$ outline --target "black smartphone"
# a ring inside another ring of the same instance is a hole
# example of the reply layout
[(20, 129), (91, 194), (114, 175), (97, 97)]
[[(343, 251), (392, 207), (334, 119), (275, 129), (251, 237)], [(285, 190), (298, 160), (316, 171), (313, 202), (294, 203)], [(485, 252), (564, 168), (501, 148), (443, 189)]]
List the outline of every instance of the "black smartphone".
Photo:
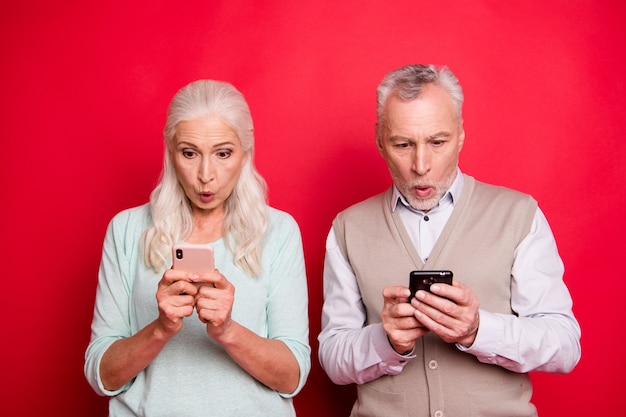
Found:
[(409, 302), (414, 297), (417, 291), (422, 290), (430, 292), (430, 286), (435, 283), (444, 283), (452, 286), (453, 274), (450, 270), (432, 270), (428, 271), (420, 270), (410, 271), (410, 277), (409, 288), (411, 292)]

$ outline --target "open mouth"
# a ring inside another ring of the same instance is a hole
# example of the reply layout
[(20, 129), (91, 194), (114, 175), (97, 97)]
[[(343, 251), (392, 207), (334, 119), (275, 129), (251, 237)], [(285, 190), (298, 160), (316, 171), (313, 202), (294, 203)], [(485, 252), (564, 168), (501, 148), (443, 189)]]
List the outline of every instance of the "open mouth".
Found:
[(214, 195), (214, 193), (210, 192), (200, 192), (199, 195), (201, 199), (203, 202), (207, 202), (211, 201)]
[(427, 197), (430, 195), (431, 191), (431, 187), (427, 186), (416, 186), (415, 188), (414, 186), (415, 193), (420, 197)]

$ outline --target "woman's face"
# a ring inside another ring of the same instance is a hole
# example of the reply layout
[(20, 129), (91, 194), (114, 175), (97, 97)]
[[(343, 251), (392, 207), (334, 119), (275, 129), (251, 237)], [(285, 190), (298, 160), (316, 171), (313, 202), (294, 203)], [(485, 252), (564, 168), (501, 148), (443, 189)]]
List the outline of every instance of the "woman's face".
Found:
[(177, 125), (172, 156), (172, 160), (178, 180), (182, 186), (194, 212), (206, 214), (223, 211), (225, 202), (231, 194), (239, 178), (243, 166), (247, 157), (243, 151), (240, 139), (234, 130), (219, 119), (210, 117), (206, 117), (193, 120), (181, 122)]

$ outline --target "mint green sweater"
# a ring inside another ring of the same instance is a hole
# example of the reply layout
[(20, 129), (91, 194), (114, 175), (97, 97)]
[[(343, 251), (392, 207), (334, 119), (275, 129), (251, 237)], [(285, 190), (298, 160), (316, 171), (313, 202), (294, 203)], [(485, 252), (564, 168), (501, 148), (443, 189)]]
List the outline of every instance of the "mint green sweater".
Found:
[(251, 277), (234, 265), (232, 255), (222, 239), (211, 244), (214, 248), (216, 267), (236, 288), (232, 318), (258, 335), (283, 341), (295, 356), (300, 368), (299, 386), (294, 393), (279, 393), (264, 386), (236, 364), (218, 344), (208, 337), (205, 328), (195, 314), (185, 319), (183, 328), (165, 347), (149, 366), (133, 380), (117, 391), (106, 391), (99, 377), (100, 361), (107, 348), (118, 339), (131, 336), (157, 318), (158, 312), (155, 295), (163, 271), (156, 273), (145, 265), (138, 246), (141, 236), (151, 220), (148, 204), (122, 211), (109, 224), (104, 242), (90, 342), (85, 355), (85, 376), (96, 392), (110, 397), (110, 416), (226, 416), (296, 416), (291, 398), (301, 390), (310, 370), (310, 348), (308, 338), (308, 296), (300, 231), (294, 219), (286, 213), (268, 207), (269, 227), (264, 240), (261, 277)]

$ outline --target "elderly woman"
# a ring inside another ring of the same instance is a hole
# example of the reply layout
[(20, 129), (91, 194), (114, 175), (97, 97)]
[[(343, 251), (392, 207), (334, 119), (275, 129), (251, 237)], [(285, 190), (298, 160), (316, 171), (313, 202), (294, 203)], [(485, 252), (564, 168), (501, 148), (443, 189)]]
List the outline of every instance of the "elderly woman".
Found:
[[(300, 231), (294, 219), (286, 213), (267, 206), (265, 183), (253, 166), (254, 136), (250, 112), (243, 95), (228, 83), (201, 79), (181, 89), (171, 101), (164, 131), (165, 159), (160, 182), (151, 195), (149, 204), (125, 210), (112, 219), (105, 236), (90, 342), (85, 355), (85, 375), (96, 393), (110, 397), (110, 416), (295, 416), (291, 398), (300, 391), (310, 370), (310, 348), (308, 341), (307, 288)], [(208, 272), (172, 270), (172, 247), (179, 243), (208, 244), (214, 251), (216, 269)]]

